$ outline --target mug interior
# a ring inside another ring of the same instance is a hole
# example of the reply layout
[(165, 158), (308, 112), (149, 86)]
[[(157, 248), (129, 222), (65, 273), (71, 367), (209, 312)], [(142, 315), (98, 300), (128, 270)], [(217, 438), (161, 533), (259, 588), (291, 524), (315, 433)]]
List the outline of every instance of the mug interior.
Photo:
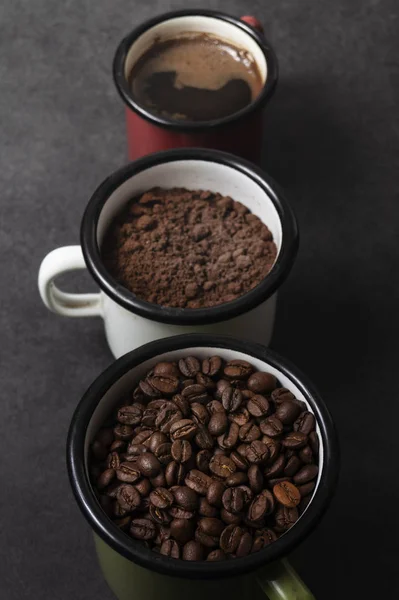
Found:
[(133, 197), (158, 186), (165, 188), (181, 187), (193, 190), (200, 189), (219, 193), (225, 196), (229, 196), (243, 204), (267, 226), (273, 235), (274, 241), (277, 247), (277, 261), (282, 245), (282, 226), (280, 217), (269, 194), (249, 176), (231, 166), (216, 162), (190, 159), (186, 160), (172, 160), (150, 166), (132, 175), (111, 193), (103, 207), (99, 216), (97, 228), (97, 243), (100, 249), (104, 236), (113, 219)]
[(154, 44), (178, 37), (187, 33), (207, 33), (248, 52), (252, 55), (257, 65), (264, 85), (266, 81), (268, 68), (265, 56), (258, 43), (245, 31), (232, 23), (212, 16), (194, 15), (190, 16), (182, 16), (169, 18), (159, 23), (148, 29), (143, 33), (133, 42), (128, 51), (124, 65), (124, 74), (127, 81), (134, 66), (141, 56)]
[(90, 445), (98, 431), (116, 407), (120, 404), (122, 399), (137, 385), (139, 380), (158, 362), (165, 361), (176, 361), (187, 355), (194, 355), (201, 359), (217, 355), (226, 361), (234, 359), (248, 360), (257, 370), (270, 372), (277, 378), (280, 385), (290, 390), (296, 398), (305, 402), (308, 411), (315, 415), (316, 423), (316, 430), (319, 436), (320, 443), (319, 458), (319, 471), (314, 492), (311, 501), (294, 526), (280, 538), (285, 536), (294, 529), (309, 509), (318, 490), (324, 467), (324, 445), (317, 416), (314, 411), (306, 396), (289, 376), (269, 363), (246, 353), (219, 347), (207, 346), (202, 347), (192, 346), (159, 354), (130, 369), (111, 386), (99, 400), (87, 426), (84, 445), (84, 461), (86, 472), (86, 476), (89, 480), (89, 453)]

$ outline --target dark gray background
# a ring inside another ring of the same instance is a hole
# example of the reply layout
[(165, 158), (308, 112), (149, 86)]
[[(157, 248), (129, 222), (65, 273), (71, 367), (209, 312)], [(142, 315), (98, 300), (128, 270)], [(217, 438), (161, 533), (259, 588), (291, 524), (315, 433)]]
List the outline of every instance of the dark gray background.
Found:
[[(398, 433), (397, 350), (398, 251), (397, 244), (399, 141), (398, 95), (399, 11), (397, 0), (290, 0), (224, 3), (214, 0), (204, 5), (238, 15), (251, 12), (260, 17), (279, 57), (281, 72), (279, 88), (266, 114), (265, 169), (283, 185), (297, 213), (301, 230), (301, 249), (296, 265), (281, 294), (273, 347), (297, 363), (319, 386), (337, 423), (342, 447), (342, 474), (336, 499), (321, 526), (297, 551), (292, 559), (319, 599), (396, 597), (399, 589), (397, 572), (398, 526)], [(104, 340), (100, 320), (68, 320), (51, 314), (42, 306), (36, 287), (37, 270), (44, 255), (56, 246), (78, 243), (79, 221), (90, 194), (103, 178), (125, 161), (123, 107), (111, 80), (112, 53), (121, 37), (141, 21), (165, 10), (196, 6), (198, 2), (103, 0), (12, 0), (0, 2), (1, 335), (0, 536), (0, 597), (6, 599), (111, 599), (95, 561), (89, 529), (77, 509), (68, 486), (64, 458), (65, 437), (73, 409), (87, 386), (112, 359)]]

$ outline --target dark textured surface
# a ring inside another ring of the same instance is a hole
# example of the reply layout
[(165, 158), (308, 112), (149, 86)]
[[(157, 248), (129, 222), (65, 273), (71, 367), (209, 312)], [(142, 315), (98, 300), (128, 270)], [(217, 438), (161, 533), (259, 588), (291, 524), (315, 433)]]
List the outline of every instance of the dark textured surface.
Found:
[[(318, 598), (392, 598), (398, 596), (397, 556), (398, 506), (397, 443), (398, 393), (392, 375), (397, 371), (398, 341), (398, 202), (399, 132), (398, 5), (396, 0), (283, 1), (272, 3), (235, 1), (228, 4), (209, 0), (205, 5), (238, 14), (252, 12), (260, 17), (280, 59), (281, 77), (279, 89), (267, 113), (265, 168), (285, 187), (300, 219), (302, 242), (297, 264), (282, 292), (273, 346), (299, 365), (319, 385), (337, 422), (342, 446), (342, 474), (336, 499), (321, 526), (292, 557)], [(69, 492), (64, 463), (65, 435), (74, 406), (90, 382), (111, 361), (98, 320), (67, 320), (48, 313), (40, 302), (36, 285), (37, 270), (44, 254), (56, 246), (77, 243), (79, 221), (86, 202), (94, 187), (126, 158), (122, 105), (113, 87), (110, 67), (115, 46), (129, 28), (160, 11), (197, 5), (191, 1), (134, 3), (123, 0), (70, 0), (63, 2), (17, 0), (0, 5), (0, 30), (1, 332), (1, 392), (0, 597), (6, 600), (112, 598), (97, 569), (89, 532)]]

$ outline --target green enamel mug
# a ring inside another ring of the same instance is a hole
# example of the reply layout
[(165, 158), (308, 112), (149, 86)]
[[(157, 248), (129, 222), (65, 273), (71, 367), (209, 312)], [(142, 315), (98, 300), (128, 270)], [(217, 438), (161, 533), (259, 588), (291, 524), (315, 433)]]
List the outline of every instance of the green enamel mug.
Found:
[[(253, 600), (312, 600), (314, 596), (285, 558), (314, 528), (324, 513), (335, 490), (339, 466), (339, 449), (333, 422), (327, 409), (316, 390), (303, 374), (287, 361), (262, 345), (227, 337), (202, 334), (188, 334), (155, 341), (135, 349), (117, 360), (97, 378), (84, 395), (73, 416), (67, 440), (67, 460), (70, 482), (78, 504), (93, 531), (96, 550), (101, 568), (109, 586), (119, 600), (227, 600), (242, 600), (246, 598)], [(88, 461), (90, 445), (97, 432), (120, 401), (158, 361), (175, 361), (188, 354), (202, 358), (218, 355), (227, 360), (238, 358), (251, 362), (256, 369), (273, 373), (281, 385), (292, 391), (297, 398), (305, 402), (315, 417), (317, 430), (320, 439), (319, 472), (316, 486), (308, 506), (294, 526), (276, 541), (257, 552), (241, 558), (217, 562), (179, 560), (157, 554), (123, 532), (106, 516), (99, 503), (90, 482)]]

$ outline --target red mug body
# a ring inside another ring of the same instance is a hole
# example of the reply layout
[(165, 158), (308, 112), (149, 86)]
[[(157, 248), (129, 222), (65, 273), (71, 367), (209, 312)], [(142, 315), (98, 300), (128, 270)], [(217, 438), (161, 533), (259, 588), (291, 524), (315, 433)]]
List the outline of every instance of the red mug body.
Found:
[[(277, 83), (278, 75), (277, 59), (270, 45), (263, 36), (260, 23), (253, 17), (243, 17), (239, 19), (215, 11), (188, 10), (167, 13), (148, 21), (130, 33), (119, 45), (114, 60), (114, 80), (119, 93), (126, 104), (126, 118), (128, 154), (130, 160), (134, 160), (152, 153), (173, 148), (192, 147), (201, 147), (226, 151), (258, 163), (261, 155), (263, 127), (263, 109), (273, 93)], [(139, 56), (162, 35), (168, 35), (167, 27), (176, 35), (190, 31), (207, 32), (225, 38), (232, 36), (231, 41), (246, 48), (254, 56), (264, 80), (263, 89), (254, 101), (239, 112), (214, 121), (196, 122), (179, 121), (159, 116), (150, 112), (144, 107), (139, 105), (131, 95), (128, 79), (132, 68)]]

